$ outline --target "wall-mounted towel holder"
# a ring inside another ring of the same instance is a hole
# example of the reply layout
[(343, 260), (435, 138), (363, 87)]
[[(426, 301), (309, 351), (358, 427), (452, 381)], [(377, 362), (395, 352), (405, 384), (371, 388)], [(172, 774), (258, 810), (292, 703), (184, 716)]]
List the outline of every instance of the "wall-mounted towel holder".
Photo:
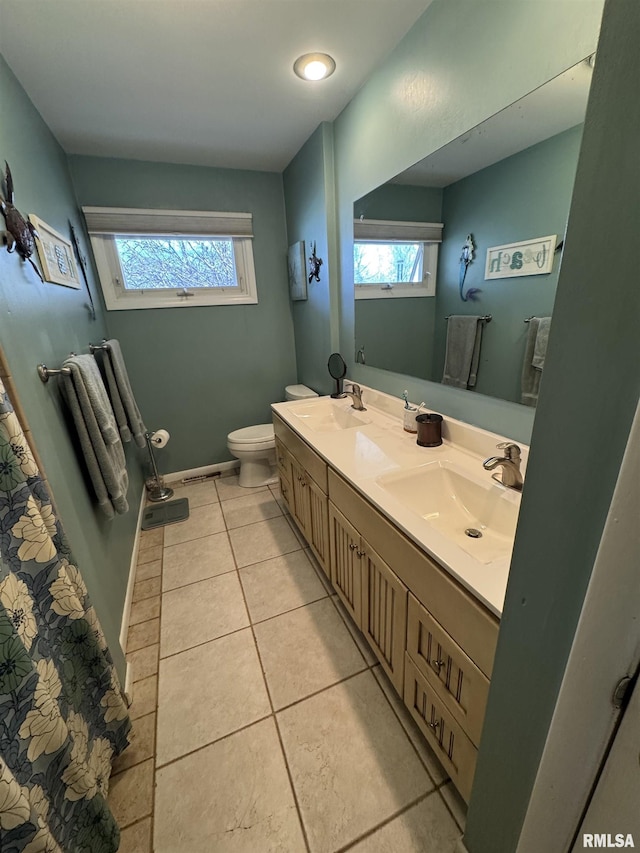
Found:
[[(479, 320), (484, 322), (487, 323), (491, 322), (492, 318), (492, 314), (486, 314), (488, 315), (483, 315), (478, 318)], [(452, 315), (448, 315), (443, 319), (448, 320), (449, 320)]]

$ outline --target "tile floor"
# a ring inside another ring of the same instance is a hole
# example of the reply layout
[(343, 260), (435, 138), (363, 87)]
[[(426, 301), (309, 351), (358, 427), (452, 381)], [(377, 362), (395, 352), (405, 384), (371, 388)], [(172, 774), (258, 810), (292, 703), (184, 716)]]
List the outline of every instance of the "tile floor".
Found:
[(126, 658), (133, 665), (132, 744), (114, 764), (109, 801), (122, 830), (120, 853), (307, 853), (329, 853), (350, 850), (366, 853), (453, 853), (464, 826), (465, 807), (391, 687), (367, 645), (338, 600), (287, 513), (276, 486), (248, 490), (240, 488), (234, 476), (176, 489), (176, 497), (189, 497), (191, 514), (186, 522), (142, 533)]

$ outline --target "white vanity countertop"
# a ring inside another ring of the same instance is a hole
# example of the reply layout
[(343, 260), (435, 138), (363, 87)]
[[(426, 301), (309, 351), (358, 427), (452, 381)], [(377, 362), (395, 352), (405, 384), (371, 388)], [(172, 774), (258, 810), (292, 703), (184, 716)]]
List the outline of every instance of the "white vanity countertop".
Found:
[[(404, 432), (402, 422), (402, 401), (361, 385), (366, 412), (360, 414), (371, 422), (355, 428), (324, 432), (312, 429), (294, 412), (312, 400), (272, 404), (273, 410), (322, 457), (355, 488), (419, 546), (429, 554), (497, 616), (501, 617), (509, 570), (511, 553), (487, 563), (482, 563), (416, 513), (410, 510), (375, 481), (379, 476), (392, 472), (409, 471), (430, 462), (445, 460), (464, 469), (479, 480), (491, 480), (491, 474), (482, 468), (482, 460), (497, 453), (496, 444), (505, 438), (446, 417), (443, 423), (443, 444), (436, 448), (419, 447), (416, 442), (416, 435)], [(352, 412), (350, 398), (331, 400), (333, 405)], [(495, 488), (509, 493), (506, 498), (519, 503), (520, 495), (496, 484)], [(524, 471), (529, 448), (521, 445)]]

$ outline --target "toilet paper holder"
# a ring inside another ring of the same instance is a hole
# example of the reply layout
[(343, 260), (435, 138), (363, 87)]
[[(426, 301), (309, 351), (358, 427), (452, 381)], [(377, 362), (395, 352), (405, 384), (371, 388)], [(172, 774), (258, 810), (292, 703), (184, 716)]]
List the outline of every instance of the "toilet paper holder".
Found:
[(171, 488), (164, 486), (161, 476), (158, 470), (153, 450), (153, 446), (160, 447), (164, 447), (167, 443), (169, 439), (169, 433), (165, 430), (146, 430), (145, 437), (150, 459), (153, 476), (151, 484), (147, 484), (148, 498), (151, 502), (162, 502), (168, 500), (173, 496), (174, 492)]

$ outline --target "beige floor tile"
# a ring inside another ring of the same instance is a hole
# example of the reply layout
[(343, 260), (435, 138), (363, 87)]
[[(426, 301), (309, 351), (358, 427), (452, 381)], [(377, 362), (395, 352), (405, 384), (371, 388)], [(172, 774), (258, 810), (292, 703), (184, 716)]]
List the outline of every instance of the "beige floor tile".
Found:
[(136, 571), (136, 582), (137, 582), (160, 576), (162, 569), (162, 560), (155, 560), (147, 563), (138, 564)]
[(403, 727), (427, 769), (435, 784), (439, 784), (449, 777), (431, 748), (418, 728), (406, 707), (389, 681), (386, 675), (380, 666), (375, 666), (372, 671), (400, 721)]
[(285, 750), (312, 853), (328, 853), (354, 840), (431, 789), (433, 785), (371, 673), (367, 671), (279, 713), (278, 720)]
[(145, 679), (154, 674), (158, 671), (158, 659), (159, 645), (155, 644), (127, 654), (126, 658), (132, 669), (134, 682)]
[(129, 714), (132, 720), (139, 718), (156, 710), (157, 688), (157, 675), (153, 675), (145, 679), (135, 682), (132, 687), (133, 701), (129, 709)]
[(137, 580), (134, 585), (132, 601), (135, 603), (141, 600), (154, 597), (160, 595), (161, 589), (161, 580), (159, 576), (154, 577), (142, 580)]
[(326, 687), (363, 669), (366, 665), (350, 635), (329, 599), (326, 598), (255, 625), (254, 630), (274, 708), (281, 708)]
[(300, 549), (300, 544), (290, 527), (285, 517), (280, 517), (228, 531), (238, 567), (242, 567), (291, 552)]
[(265, 853), (270, 850), (285, 853), (303, 853), (305, 846), (273, 719), (267, 719), (157, 771), (157, 786), (154, 849), (156, 853)]
[(156, 714), (152, 713), (133, 721), (132, 730), (129, 736), (130, 744), (121, 755), (114, 760), (112, 773), (117, 773), (154, 756), (156, 721)]
[(234, 475), (227, 477), (222, 477), (216, 481), (216, 485), (220, 501), (223, 501), (269, 490), (267, 485), (253, 488), (240, 487), (238, 484), (238, 475)]
[(125, 827), (151, 814), (153, 802), (154, 768), (154, 761), (150, 759), (146, 761), (120, 773), (110, 779), (108, 802), (116, 821), (121, 828)]
[[(158, 764), (163, 764), (216, 740), (254, 722), (271, 713), (263, 677), (251, 630), (246, 629), (162, 660), (160, 664), (157, 755)], [(192, 794), (203, 781), (198, 777), (198, 784), (186, 787)]]
[(191, 508), (189, 519), (169, 526), (165, 529), (164, 548), (181, 543), (219, 533), (225, 530), (225, 524), (221, 509), (218, 503)]
[(160, 644), (162, 657), (168, 656), (248, 626), (249, 621), (239, 580), (236, 571), (166, 592), (163, 597)]
[(141, 623), (130, 626), (127, 639), (127, 652), (132, 652), (145, 647), (159, 642), (160, 636), (160, 619), (153, 619)]
[(378, 662), (376, 657), (361, 631), (359, 630), (337, 594), (333, 593), (332, 600), (355, 642), (368, 665), (372, 666)]
[(161, 559), (162, 555), (162, 545), (156, 545), (149, 547), (144, 547), (139, 550), (137, 564), (140, 565)]
[(227, 533), (220, 533), (209, 536), (166, 548), (164, 552), (163, 581), (163, 590), (165, 591), (235, 570), (235, 564)]
[(163, 546), (164, 527), (147, 530), (142, 530), (140, 534), (139, 547), (142, 549), (158, 545)]
[(151, 853), (151, 819), (147, 818), (142, 821), (121, 831), (121, 838), (118, 853)]
[(444, 799), (461, 831), (464, 831), (466, 825), (467, 809), (467, 805), (464, 801), (451, 781), (440, 788), (440, 793)]
[(265, 490), (258, 493), (227, 500), (221, 505), (227, 528), (232, 529), (283, 515), (277, 502), (269, 490)]
[(438, 794), (434, 792), (425, 799), (349, 849), (355, 853), (455, 853), (461, 833), (444, 806)]
[(160, 597), (145, 599), (135, 603), (131, 607), (129, 624), (131, 626), (159, 617), (160, 611)]
[(291, 553), (249, 566), (240, 570), (240, 576), (252, 621), (258, 622), (324, 597), (327, 593), (310, 562), (303, 551), (295, 551)]
[(189, 502), (190, 510), (207, 504), (219, 502), (216, 486), (216, 480), (212, 478), (199, 483), (194, 483), (186, 485), (177, 485), (173, 486), (175, 493), (174, 499), (187, 498)]

